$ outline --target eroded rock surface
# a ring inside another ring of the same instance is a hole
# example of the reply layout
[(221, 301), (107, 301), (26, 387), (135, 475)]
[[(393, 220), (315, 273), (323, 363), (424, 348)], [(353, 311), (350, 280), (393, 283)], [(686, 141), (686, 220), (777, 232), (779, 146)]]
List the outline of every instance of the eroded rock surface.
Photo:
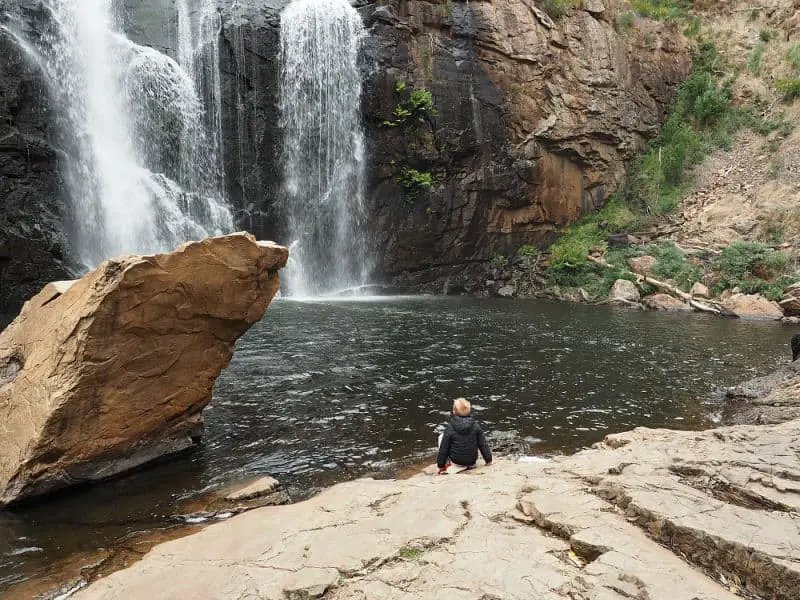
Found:
[(288, 250), (243, 233), (186, 244), (172, 253), (150, 256), (129, 256), (107, 262), (74, 283), (50, 284), (25, 305), (20, 315), (0, 336), (0, 506), (71, 485), (112, 476), (165, 454), (187, 448), (202, 432), (202, 410), (211, 399), (211, 390), (219, 373), (231, 359), (236, 339), (261, 318), (279, 287), (278, 270), (286, 264)]
[(468, 475), (436, 476), (420, 475), (405, 481), (361, 480), (338, 485), (303, 503), (255, 510), (191, 536), (156, 547), (142, 561), (93, 584), (75, 596), (81, 600), (145, 597), (153, 599), (182, 597), (283, 599), (324, 597), (332, 600), (403, 599), (456, 599), (685, 600), (730, 600), (747, 594), (777, 600), (795, 600), (800, 586), (800, 460), (799, 421), (775, 426), (726, 428), (699, 433), (641, 429), (610, 437), (596, 449), (542, 463), (499, 461)]
[(725, 422), (731, 424), (776, 424), (800, 418), (800, 360), (791, 363), (765, 376), (756, 378), (727, 390), (728, 404), (725, 413)]

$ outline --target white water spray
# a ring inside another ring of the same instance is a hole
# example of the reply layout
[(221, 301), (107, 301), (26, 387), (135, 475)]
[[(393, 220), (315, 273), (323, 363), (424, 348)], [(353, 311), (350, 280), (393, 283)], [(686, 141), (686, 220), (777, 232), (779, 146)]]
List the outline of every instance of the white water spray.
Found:
[(281, 21), (281, 57), (283, 65), (280, 100), (283, 147), (284, 196), (280, 202), (293, 249), (291, 261), (286, 273), (287, 291), (294, 296), (313, 296), (363, 284), (371, 265), (366, 253), (365, 211), (363, 193), (364, 165), (364, 137), (360, 116), (362, 79), (358, 64), (358, 55), (365, 30), (358, 12), (345, 0), (295, 0), (283, 11)]
[[(147, 253), (169, 250), (185, 241), (232, 231), (232, 217), (221, 195), (221, 179), (217, 166), (219, 106), (206, 107), (196, 91), (210, 85), (218, 89), (219, 75), (200, 75), (196, 65), (209, 65), (198, 56), (198, 48), (205, 52), (208, 44), (196, 41), (200, 35), (215, 41), (216, 37), (204, 23), (213, 25), (213, 20), (201, 10), (199, 26), (186, 35), (189, 15), (181, 15), (181, 64), (155, 50), (134, 44), (124, 36), (111, 0), (45, 0), (51, 15), (51, 27), (38, 39), (28, 41), (25, 46), (44, 72), (53, 98), (64, 118), (63, 143), (67, 154), (65, 176), (70, 194), (73, 249), (77, 259), (89, 267), (105, 259), (128, 253)], [(216, 41), (211, 42), (211, 51), (216, 53)]]

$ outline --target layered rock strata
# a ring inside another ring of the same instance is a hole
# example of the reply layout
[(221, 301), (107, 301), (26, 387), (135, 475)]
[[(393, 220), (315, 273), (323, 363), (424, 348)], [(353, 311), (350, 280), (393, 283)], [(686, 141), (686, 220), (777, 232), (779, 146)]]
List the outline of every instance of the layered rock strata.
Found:
[(106, 262), (78, 281), (49, 284), (24, 307), (19, 317), (0, 335), (0, 506), (76, 484), (106, 478), (186, 447), (202, 434), (202, 409), (209, 403), (215, 379), (232, 358), (235, 341), (254, 323), (260, 320), (279, 287), (278, 270), (286, 264), (288, 250), (243, 233), (186, 244), (172, 253), (149, 256), (129, 256)]
[[(365, 117), (369, 132), (372, 181), (369, 185), (377, 246), (383, 249), (380, 270), (398, 284), (439, 290), (450, 275), (449, 291), (468, 291), (487, 277), (480, 277), (495, 254), (510, 255), (523, 244), (542, 245), (551, 241), (562, 226), (603, 205), (625, 176), (626, 165), (657, 132), (677, 86), (687, 77), (691, 66), (690, 50), (678, 27), (637, 18), (630, 31), (618, 31), (614, 22), (630, 6), (618, 0), (596, 0), (580, 3), (557, 20), (548, 16), (541, 3), (528, 0), (453, 2), (395, 0), (366, 6), (362, 12), (368, 25), (367, 61), (374, 66), (365, 85)], [(385, 127), (395, 108), (411, 88), (431, 91), (437, 114), (422, 125)], [(431, 173), (435, 183), (430, 192), (410, 201), (397, 178), (407, 168)], [(405, 92), (397, 94), (397, 82), (406, 84)]]
[(778, 600), (796, 600), (800, 582), (800, 527), (796, 515), (800, 507), (800, 421), (773, 426), (724, 428), (700, 433), (642, 429), (609, 437), (598, 448), (546, 462), (515, 462), (502, 459), (469, 475), (417, 476), (405, 481), (360, 480), (338, 485), (303, 503), (259, 509), (210, 527), (197, 534), (156, 547), (138, 564), (98, 581), (74, 596), (80, 600), (145, 597), (154, 599), (182, 597), (231, 598), (428, 599), (447, 597), (462, 599), (620, 600), (639, 597), (651, 600), (732, 600), (742, 596)]

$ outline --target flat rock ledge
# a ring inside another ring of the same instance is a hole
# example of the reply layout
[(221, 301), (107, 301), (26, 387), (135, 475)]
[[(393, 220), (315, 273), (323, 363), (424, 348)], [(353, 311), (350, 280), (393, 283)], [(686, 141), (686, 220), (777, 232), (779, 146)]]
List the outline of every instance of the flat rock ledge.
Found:
[(202, 410), (210, 400), (214, 382), (233, 355), (235, 342), (250, 326), (261, 319), (279, 287), (278, 270), (287, 264), (288, 250), (269, 242), (257, 242), (251, 235), (241, 233), (185, 244), (173, 252), (150, 256), (129, 256), (107, 261), (78, 281), (49, 284), (25, 305), (19, 317), (0, 334), (0, 507), (70, 486), (110, 477), (162, 456), (185, 449), (202, 435)]
[(157, 546), (137, 564), (97, 581), (74, 595), (79, 600), (203, 598), (208, 599), (343, 599), (566, 600), (732, 600), (739, 597), (785, 600), (800, 599), (800, 421), (776, 425), (727, 427), (698, 433), (643, 429), (610, 436), (594, 449), (546, 462), (520, 462), (504, 459), (468, 474), (441, 476), (420, 475), (404, 481), (363, 479), (338, 485), (303, 503), (252, 510), (190, 536)]

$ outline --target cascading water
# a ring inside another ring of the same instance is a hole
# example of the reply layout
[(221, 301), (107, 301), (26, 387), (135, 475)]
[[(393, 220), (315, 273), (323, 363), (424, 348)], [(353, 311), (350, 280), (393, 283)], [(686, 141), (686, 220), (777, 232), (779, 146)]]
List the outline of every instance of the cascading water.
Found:
[(283, 65), (280, 102), (283, 149), (284, 194), (280, 207), (292, 244), (290, 263), (285, 278), (288, 293), (293, 296), (315, 296), (362, 285), (370, 267), (366, 244), (363, 184), (364, 166), (364, 137), (360, 116), (362, 78), (358, 64), (359, 49), (365, 32), (359, 13), (345, 0), (295, 0), (281, 14), (281, 57)]
[(145, 253), (169, 250), (184, 241), (232, 231), (234, 223), (220, 192), (222, 188), (217, 163), (218, 136), (213, 131), (218, 125), (218, 107), (205, 108), (196, 89), (218, 86), (219, 76), (209, 78), (198, 65), (209, 64), (197, 53), (200, 47), (204, 53), (208, 45), (197, 39), (198, 34), (208, 34), (208, 25), (214, 23), (205, 8), (199, 13), (200, 26), (191, 30), (190, 15), (180, 15), (181, 30), (180, 64), (156, 50), (136, 45), (124, 36), (112, 0), (45, 0), (45, 6), (50, 12), (50, 27), (40, 38), (29, 39), (7, 27), (44, 73), (57, 108), (63, 113), (63, 145), (66, 152), (65, 176), (72, 200), (71, 224), (75, 257), (89, 267), (107, 258), (132, 252)]

